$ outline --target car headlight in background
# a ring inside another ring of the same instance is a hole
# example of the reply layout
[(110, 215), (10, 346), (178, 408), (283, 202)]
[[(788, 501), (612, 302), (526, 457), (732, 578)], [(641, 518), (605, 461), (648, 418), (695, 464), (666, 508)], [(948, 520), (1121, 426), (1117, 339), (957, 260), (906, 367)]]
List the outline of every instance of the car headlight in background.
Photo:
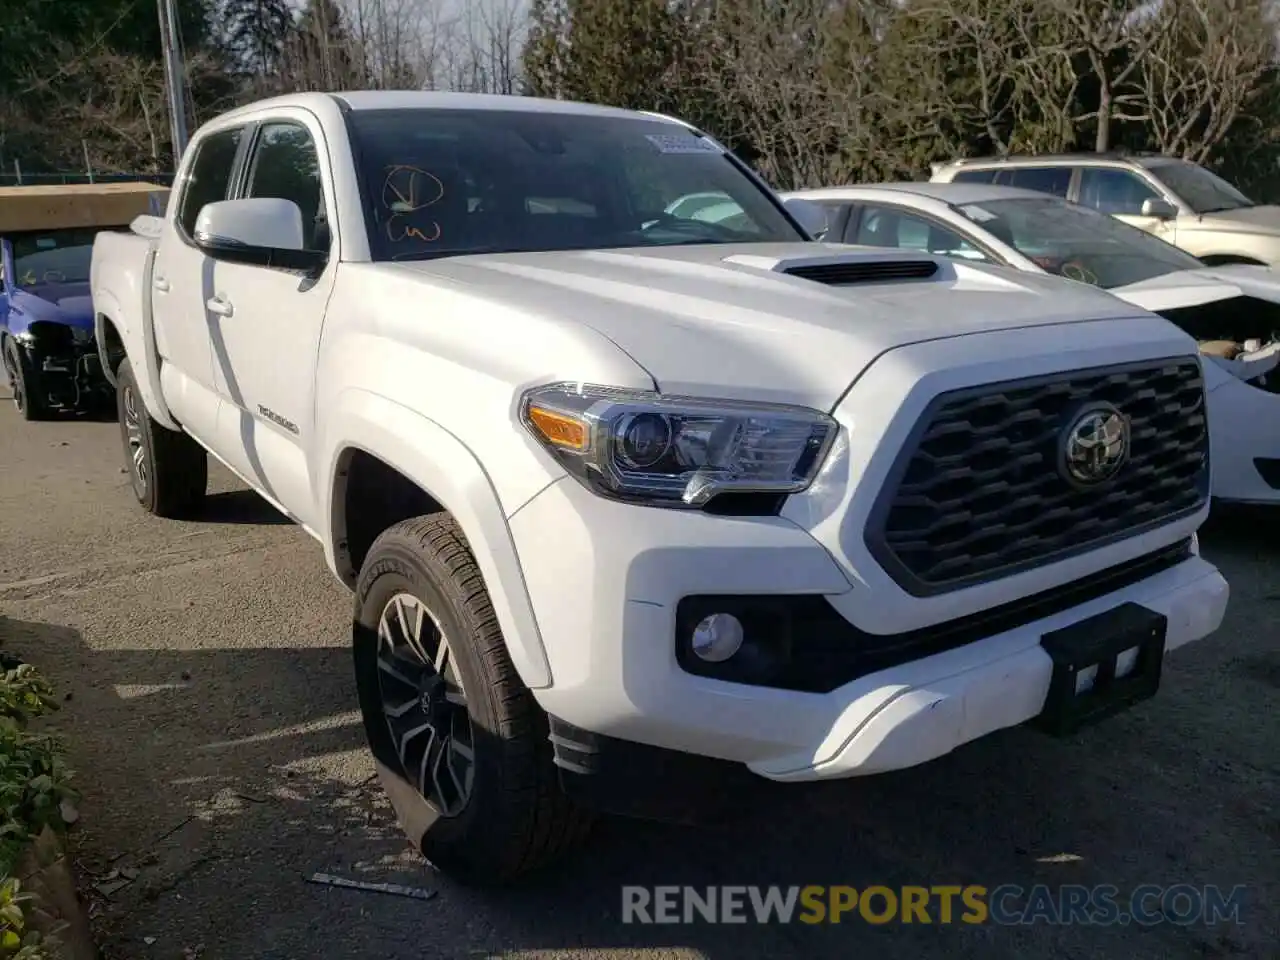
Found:
[(679, 397), (593, 385), (561, 383), (528, 390), (523, 396), (519, 414), (526, 428), (572, 475), (603, 496), (664, 506), (700, 507), (723, 493), (796, 493), (808, 488), (838, 431), (834, 420), (821, 412), (801, 407)]

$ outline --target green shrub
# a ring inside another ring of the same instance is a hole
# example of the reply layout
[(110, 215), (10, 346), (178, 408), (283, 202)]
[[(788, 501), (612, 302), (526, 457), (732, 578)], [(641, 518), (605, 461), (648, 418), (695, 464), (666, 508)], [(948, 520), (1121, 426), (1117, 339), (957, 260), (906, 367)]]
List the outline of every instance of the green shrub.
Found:
[(63, 817), (64, 803), (73, 803), (79, 797), (70, 785), (71, 774), (64, 761), (62, 746), (57, 737), (28, 731), (28, 722), (58, 709), (52, 688), (33, 666), (19, 663), (0, 674), (0, 960), (53, 960), (60, 955), (57, 942), (28, 929), (30, 894), (25, 894), (13, 873), (24, 850), (47, 827), (60, 832), (66, 827)]

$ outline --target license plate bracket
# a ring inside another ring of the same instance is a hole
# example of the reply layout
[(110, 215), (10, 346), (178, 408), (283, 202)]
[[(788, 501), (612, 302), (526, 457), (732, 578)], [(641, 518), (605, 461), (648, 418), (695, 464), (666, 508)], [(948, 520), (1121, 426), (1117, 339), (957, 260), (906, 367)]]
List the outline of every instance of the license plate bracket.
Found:
[[(1159, 688), (1166, 642), (1168, 617), (1132, 602), (1128, 602), (1077, 623), (1043, 635), (1040, 644), (1053, 661), (1053, 673), (1044, 705), (1033, 724), (1052, 736), (1066, 736), (1120, 712), (1155, 695)], [(1135, 648), (1137, 652), (1132, 670), (1124, 677), (1115, 676), (1120, 654)], [(1078, 692), (1078, 677), (1091, 668), (1097, 668), (1090, 688)]]

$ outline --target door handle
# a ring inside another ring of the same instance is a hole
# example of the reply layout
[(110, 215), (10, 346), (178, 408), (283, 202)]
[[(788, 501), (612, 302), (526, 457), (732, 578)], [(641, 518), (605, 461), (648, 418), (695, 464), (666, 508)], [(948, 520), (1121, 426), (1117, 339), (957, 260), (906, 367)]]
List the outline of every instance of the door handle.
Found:
[(170, 289), (170, 285), (166, 278), (156, 276), (153, 280), (153, 286), (156, 291), (163, 292), (168, 292)]
[(233, 305), (228, 301), (216, 296), (206, 300), (206, 307), (210, 312), (223, 317), (231, 317), (234, 312)]

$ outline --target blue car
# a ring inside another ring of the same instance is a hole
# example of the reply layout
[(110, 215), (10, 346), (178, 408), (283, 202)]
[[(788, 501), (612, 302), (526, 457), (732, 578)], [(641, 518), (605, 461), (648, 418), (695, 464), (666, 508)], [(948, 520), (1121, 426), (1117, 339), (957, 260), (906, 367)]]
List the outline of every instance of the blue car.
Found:
[(0, 189), (0, 345), (5, 373), (17, 411), (27, 420), (40, 420), (57, 413), (111, 408), (114, 391), (104, 375), (94, 334), (94, 314), (89, 286), (92, 248), (95, 235), (103, 230), (127, 230), (132, 217), (155, 209), (154, 186), (141, 184), (115, 184), (103, 186), (27, 187)]

